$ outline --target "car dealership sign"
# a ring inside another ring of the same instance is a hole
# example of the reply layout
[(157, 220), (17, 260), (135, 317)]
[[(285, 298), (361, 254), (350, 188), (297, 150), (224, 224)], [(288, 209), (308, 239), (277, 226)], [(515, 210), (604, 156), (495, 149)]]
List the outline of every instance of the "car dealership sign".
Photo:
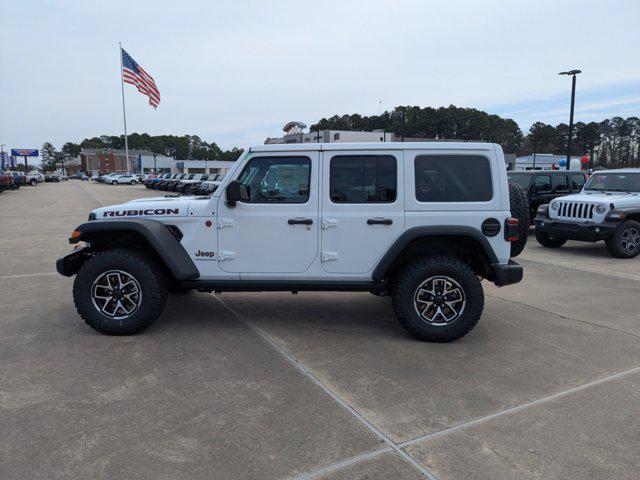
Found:
[(39, 156), (39, 151), (36, 149), (11, 149), (11, 155), (14, 156), (22, 156), (35, 157)]

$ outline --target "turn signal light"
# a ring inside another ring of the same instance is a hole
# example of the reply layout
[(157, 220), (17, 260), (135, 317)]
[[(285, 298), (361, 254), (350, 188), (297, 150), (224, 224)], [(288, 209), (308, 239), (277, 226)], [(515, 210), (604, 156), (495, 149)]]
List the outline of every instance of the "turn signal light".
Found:
[(69, 243), (78, 243), (82, 234), (80, 231), (74, 230), (71, 234), (70, 238), (69, 239)]

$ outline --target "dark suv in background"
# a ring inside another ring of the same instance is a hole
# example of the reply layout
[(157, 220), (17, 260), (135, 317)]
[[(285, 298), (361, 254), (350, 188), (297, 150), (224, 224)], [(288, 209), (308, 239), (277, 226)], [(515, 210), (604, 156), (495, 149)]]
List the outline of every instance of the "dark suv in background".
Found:
[(509, 182), (518, 184), (523, 188), (528, 197), (530, 209), (531, 219), (535, 218), (538, 207), (543, 204), (548, 204), (555, 198), (574, 193), (579, 193), (585, 184), (588, 176), (583, 172), (550, 170), (537, 170), (535, 171), (508, 171), (507, 173)]

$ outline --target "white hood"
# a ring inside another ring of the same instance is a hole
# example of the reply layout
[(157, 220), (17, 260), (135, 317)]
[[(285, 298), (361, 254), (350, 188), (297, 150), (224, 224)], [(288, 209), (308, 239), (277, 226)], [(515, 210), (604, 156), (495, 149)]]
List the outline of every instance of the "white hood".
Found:
[(569, 195), (558, 198), (558, 200), (594, 203), (600, 203), (608, 207), (613, 204), (615, 208), (622, 208), (632, 206), (640, 206), (640, 194), (636, 193), (613, 192), (607, 193), (602, 192), (590, 193), (584, 192), (584, 193)]
[(99, 208), (93, 211), (97, 220), (136, 218), (178, 217), (187, 216), (189, 205), (195, 197), (155, 197), (133, 200), (124, 204), (114, 205)]

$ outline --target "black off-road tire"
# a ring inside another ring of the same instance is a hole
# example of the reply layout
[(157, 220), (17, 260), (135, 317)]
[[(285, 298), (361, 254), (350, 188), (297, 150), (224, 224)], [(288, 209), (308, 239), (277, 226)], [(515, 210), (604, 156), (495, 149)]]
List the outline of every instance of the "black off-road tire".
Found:
[[(606, 247), (610, 255), (616, 258), (633, 258), (640, 254), (640, 246), (633, 241), (635, 239), (629, 237), (625, 238), (625, 233), (631, 237), (637, 237), (640, 233), (640, 223), (634, 220), (627, 220), (618, 227), (612, 236), (605, 241)], [(634, 249), (624, 249), (624, 242), (631, 242), (631, 246), (635, 245)]]
[(527, 241), (531, 218), (530, 217), (530, 209), (528, 197), (520, 185), (513, 183), (509, 183), (509, 192), (511, 216), (519, 220), (518, 241), (514, 242), (511, 242), (511, 257), (517, 257), (524, 249)]
[[(144, 253), (131, 249), (114, 249), (97, 253), (82, 266), (75, 278), (73, 289), (73, 296), (76, 309), (87, 325), (100, 332), (109, 335), (130, 335), (138, 333), (150, 326), (162, 312), (167, 300), (167, 285), (163, 270), (154, 260)], [(99, 312), (92, 302), (92, 286), (95, 280), (102, 274), (111, 270), (120, 270), (135, 278), (139, 285), (142, 293), (140, 306), (128, 317), (124, 319), (113, 319)]]
[(567, 238), (557, 238), (551, 237), (546, 233), (536, 228), (535, 233), (536, 240), (543, 246), (547, 248), (559, 248), (563, 246), (567, 242)]
[[(434, 255), (419, 258), (408, 263), (396, 278), (392, 294), (392, 302), (395, 313), (402, 326), (415, 338), (424, 341), (443, 343), (457, 340), (471, 331), (477, 323), (482, 313), (484, 305), (484, 293), (481, 283), (474, 271), (465, 263), (452, 257), (444, 255)], [(458, 318), (445, 325), (433, 325), (422, 318), (416, 309), (414, 297), (419, 286), (428, 279), (435, 276), (445, 276), (456, 281), (462, 289), (465, 297), (465, 306)]]

